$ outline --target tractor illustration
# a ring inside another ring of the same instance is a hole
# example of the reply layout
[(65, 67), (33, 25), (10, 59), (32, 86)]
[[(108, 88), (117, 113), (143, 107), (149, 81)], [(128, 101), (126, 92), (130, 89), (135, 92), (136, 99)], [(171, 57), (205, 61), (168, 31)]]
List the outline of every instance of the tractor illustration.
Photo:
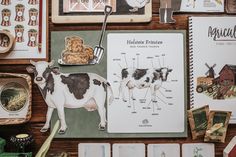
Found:
[(208, 93), (212, 93), (213, 91), (213, 85), (215, 74), (214, 68), (216, 65), (215, 63), (213, 66), (209, 66), (206, 62), (205, 64), (208, 69), (208, 71), (204, 74), (207, 76), (203, 77), (198, 77), (197, 80), (197, 84), (196, 91), (199, 93), (203, 93), (201, 92), (207, 91)]

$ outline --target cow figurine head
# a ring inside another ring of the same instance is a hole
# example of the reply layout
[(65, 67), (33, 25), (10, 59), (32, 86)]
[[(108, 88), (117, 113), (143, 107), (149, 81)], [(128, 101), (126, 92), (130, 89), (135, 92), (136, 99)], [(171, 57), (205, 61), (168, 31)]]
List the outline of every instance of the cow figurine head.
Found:
[(37, 83), (35, 84), (40, 85), (46, 83), (46, 80), (48, 80), (52, 71), (54, 73), (56, 74), (60, 74), (59, 69), (58, 67), (53, 67), (54, 61), (53, 59), (51, 62), (42, 61), (36, 62), (35, 62), (31, 60), (30, 59), (30, 63), (34, 66), (29, 66), (25, 69), (29, 72), (27, 73), (34, 73), (35, 77), (34, 79), (34, 83)]
[(83, 107), (89, 111), (93, 111), (97, 110), (100, 118), (99, 130), (104, 130), (106, 126), (106, 110), (105, 106), (107, 90), (110, 92), (110, 97), (109, 102), (111, 103), (113, 99), (113, 95), (111, 87), (109, 83), (105, 79), (100, 76), (96, 74), (90, 73), (60, 73), (58, 67), (53, 67), (54, 61), (49, 62), (41, 61), (37, 62), (31, 61), (29, 62), (34, 66), (28, 66), (26, 70), (30, 73), (34, 73), (35, 76), (34, 81), (38, 86), (48, 106), (48, 109), (46, 118), (46, 122), (44, 126), (41, 130), (41, 132), (46, 132), (49, 127), (52, 114), (54, 109), (56, 108), (58, 112), (58, 116), (60, 120), (61, 126), (59, 130), (59, 134), (65, 133), (67, 126), (65, 118), (64, 108), (69, 108), (74, 109)]

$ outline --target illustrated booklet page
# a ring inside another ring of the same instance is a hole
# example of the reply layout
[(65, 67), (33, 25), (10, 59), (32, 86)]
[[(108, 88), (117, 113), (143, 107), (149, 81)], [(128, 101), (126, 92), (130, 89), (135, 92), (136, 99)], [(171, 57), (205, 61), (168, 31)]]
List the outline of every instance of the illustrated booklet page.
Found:
[(126, 33), (109, 33), (107, 37), (107, 78), (111, 84), (114, 96), (114, 100), (112, 104), (108, 106), (108, 133), (175, 133), (184, 132), (185, 128), (185, 68), (184, 51), (185, 53), (184, 36), (183, 32), (160, 32)]
[(235, 107), (236, 99), (236, 65), (235, 61), (236, 53), (236, 17), (192, 17), (189, 19), (190, 33), (190, 57), (191, 95), (191, 107), (200, 107), (205, 105), (209, 105), (211, 110), (215, 110), (232, 111), (232, 114), (230, 122), (235, 124), (236, 120), (236, 105)]

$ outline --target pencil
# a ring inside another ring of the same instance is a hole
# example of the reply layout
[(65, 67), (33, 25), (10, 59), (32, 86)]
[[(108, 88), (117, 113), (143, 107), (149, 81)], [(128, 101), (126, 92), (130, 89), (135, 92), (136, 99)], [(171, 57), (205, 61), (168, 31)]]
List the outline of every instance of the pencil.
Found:
[(38, 27), (39, 25), (38, 29), (39, 27), (38, 32), (38, 52), (41, 53), (42, 47), (42, 20), (43, 16), (42, 18), (43, 8), (43, 0), (40, 0), (39, 3), (39, 23)]

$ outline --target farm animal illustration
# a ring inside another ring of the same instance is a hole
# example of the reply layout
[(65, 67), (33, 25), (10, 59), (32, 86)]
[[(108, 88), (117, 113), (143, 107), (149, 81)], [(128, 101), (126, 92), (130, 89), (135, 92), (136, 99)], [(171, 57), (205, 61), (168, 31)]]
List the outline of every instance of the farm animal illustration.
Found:
[(150, 0), (126, 0), (127, 4), (131, 7), (133, 8), (128, 11), (132, 12), (136, 12), (139, 11), (137, 10), (146, 6), (146, 4), (150, 3)]
[(204, 77), (198, 77), (197, 80), (197, 84), (196, 91), (199, 93), (204, 93), (213, 98), (214, 99), (227, 99), (236, 97), (236, 65), (231, 65), (227, 64), (220, 70), (219, 75), (218, 77), (215, 77), (216, 73), (215, 75), (214, 67), (217, 65), (215, 64), (211, 67), (207, 64), (205, 64), (209, 69), (207, 73), (205, 74), (208, 76)]
[[(185, 6), (195, 8), (196, 6), (196, 1), (198, 0), (188, 0), (187, 3), (187, 5)], [(207, 0), (207, 2), (214, 2), (219, 5), (222, 5), (223, 4), (222, 0)]]
[(185, 6), (195, 8), (195, 6), (196, 0), (188, 0), (187, 5)]
[(130, 95), (133, 100), (136, 100), (133, 95), (133, 90), (135, 87), (139, 89), (148, 88), (152, 89), (151, 90), (152, 100), (154, 102), (156, 102), (156, 91), (161, 87), (162, 83), (162, 82), (166, 81), (169, 74), (169, 73), (173, 70), (166, 67), (161, 67), (163, 68), (155, 69), (136, 69), (126, 68), (121, 70), (122, 81), (120, 82), (120, 86), (119, 91), (121, 95), (122, 93), (122, 98), (124, 102), (127, 102), (127, 98), (126, 100), (124, 92), (125, 87), (127, 87), (129, 91)]
[(35, 76), (34, 81), (38, 86), (48, 106), (47, 114), (46, 118), (46, 122), (40, 132), (46, 132), (48, 129), (52, 114), (54, 109), (56, 108), (58, 112), (58, 118), (59, 116), (61, 126), (58, 132), (61, 134), (65, 133), (67, 126), (65, 119), (65, 113), (64, 108), (79, 108), (83, 107), (89, 111), (93, 111), (98, 110), (100, 118), (99, 130), (104, 130), (106, 126), (106, 111), (105, 104), (107, 91), (111, 92), (110, 93), (109, 103), (111, 104), (113, 99), (113, 95), (111, 86), (105, 79), (98, 75), (93, 73), (60, 73), (59, 68), (57, 67), (53, 67), (54, 61), (49, 62), (41, 61), (38, 62), (30, 61), (33, 66), (28, 66), (26, 70), (30, 73), (34, 73)]

